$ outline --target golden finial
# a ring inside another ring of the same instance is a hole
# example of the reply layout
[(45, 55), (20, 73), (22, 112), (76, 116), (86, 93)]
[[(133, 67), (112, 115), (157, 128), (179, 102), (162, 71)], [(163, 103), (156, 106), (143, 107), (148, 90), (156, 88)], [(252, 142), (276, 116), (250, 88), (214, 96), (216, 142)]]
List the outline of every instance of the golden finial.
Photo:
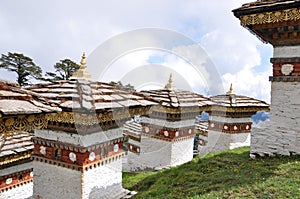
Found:
[(231, 84), (229, 90), (226, 94), (228, 95), (233, 94), (234, 94), (232, 83)]
[(79, 69), (73, 73), (73, 74), (70, 79), (87, 79), (91, 78), (91, 75), (90, 74), (86, 72), (86, 57), (85, 53), (83, 53), (82, 58), (80, 64), (81, 64)]
[(82, 57), (80, 64), (82, 65), (80, 66), (84, 66), (86, 68), (85, 64), (86, 66), (86, 56), (84, 51)]
[(175, 88), (175, 84), (174, 86), (172, 74), (171, 72), (169, 78), (168, 82), (164, 88), (168, 90), (174, 90)]

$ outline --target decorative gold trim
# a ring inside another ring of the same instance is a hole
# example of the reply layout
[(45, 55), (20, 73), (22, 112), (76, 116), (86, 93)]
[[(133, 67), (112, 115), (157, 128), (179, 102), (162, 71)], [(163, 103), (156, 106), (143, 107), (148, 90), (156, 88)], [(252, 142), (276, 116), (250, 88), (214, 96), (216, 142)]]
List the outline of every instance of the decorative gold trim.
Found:
[(242, 27), (243, 26), (252, 25), (263, 24), (274, 23), (286, 21), (292, 21), (292, 20), (296, 21), (300, 19), (300, 8), (291, 8), (293, 9), (288, 9), (279, 11), (269, 12), (260, 13), (248, 15), (245, 15), (240, 17)]
[(231, 113), (240, 114), (244, 114), (244, 116), (243, 115), (239, 115), (239, 117), (248, 117), (249, 116), (245, 114), (250, 114), (255, 113), (259, 111), (264, 111), (269, 112), (270, 110), (269, 106), (263, 107), (228, 107), (217, 105), (214, 105), (210, 111), (210, 114), (215, 115), (225, 115), (222, 113)]
[(0, 159), (0, 166), (8, 164), (22, 160), (26, 159), (30, 159), (31, 156), (33, 152), (33, 149), (29, 151), (24, 154), (24, 153), (14, 155), (10, 156), (6, 156), (6, 157), (2, 159), (1, 157)]
[[(47, 120), (45, 115), (43, 114), (39, 114), (37, 115), (23, 115), (0, 118), (0, 134), (2, 137), (1, 139), (5, 141), (7, 137), (11, 136), (12, 133), (21, 132), (27, 132), (31, 131), (35, 129), (42, 129), (47, 127)], [(4, 142), (2, 142), (2, 145), (0, 142), (0, 151), (3, 146)]]
[(206, 131), (201, 130), (197, 129), (195, 129), (195, 134), (198, 135), (202, 135), (206, 137), (208, 137), (208, 132)]
[[(135, 109), (130, 109), (128, 113), (128, 111), (120, 110), (115, 110), (107, 112), (97, 113), (93, 112), (88, 114), (84, 113), (64, 112), (50, 113), (46, 115), (48, 121), (52, 122), (67, 123), (72, 124), (77, 123), (75, 124), (90, 125), (98, 124), (100, 123), (113, 121), (117, 121), (131, 118), (134, 115), (138, 115), (138, 113), (145, 113), (146, 111), (142, 108), (139, 108)], [(1, 130), (1, 125), (0, 128)]]
[(36, 129), (41, 129), (47, 127), (47, 121), (45, 115), (41, 114), (37, 115), (26, 115), (14, 116), (6, 118), (0, 118), (0, 133), (5, 132), (3, 133), (13, 132), (28, 131), (26, 132)]
[(201, 106), (186, 107), (172, 108), (161, 106), (159, 106), (155, 105), (157, 106), (152, 106), (152, 107), (149, 112), (149, 114), (150, 114), (155, 111), (165, 113), (173, 114), (177, 114), (190, 113), (190, 114), (195, 113), (195, 114), (199, 113), (199, 114), (203, 111), (208, 111), (212, 108), (211, 107), (210, 105), (199, 107)]

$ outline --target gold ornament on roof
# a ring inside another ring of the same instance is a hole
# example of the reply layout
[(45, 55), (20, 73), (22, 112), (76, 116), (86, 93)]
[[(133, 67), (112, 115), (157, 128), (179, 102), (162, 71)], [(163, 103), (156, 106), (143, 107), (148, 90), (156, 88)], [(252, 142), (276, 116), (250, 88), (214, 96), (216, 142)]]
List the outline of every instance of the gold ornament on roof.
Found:
[(171, 73), (169, 77), (168, 83), (166, 84), (164, 88), (168, 90), (174, 90), (176, 88), (173, 82), (172, 73)]
[(71, 77), (70, 79), (87, 79), (91, 78), (91, 75), (87, 72), (86, 71), (86, 57), (85, 53), (83, 53), (82, 58), (80, 64), (81, 64), (79, 69), (75, 72), (74, 73)]
[(86, 63), (86, 58), (85, 51), (82, 56), (81, 63), (80, 61), (81, 67), (82, 68), (84, 68), (85, 70), (86, 66), (85, 67)]
[(230, 90), (226, 92), (227, 95), (231, 95), (234, 94), (232, 83), (231, 84), (229, 89)]

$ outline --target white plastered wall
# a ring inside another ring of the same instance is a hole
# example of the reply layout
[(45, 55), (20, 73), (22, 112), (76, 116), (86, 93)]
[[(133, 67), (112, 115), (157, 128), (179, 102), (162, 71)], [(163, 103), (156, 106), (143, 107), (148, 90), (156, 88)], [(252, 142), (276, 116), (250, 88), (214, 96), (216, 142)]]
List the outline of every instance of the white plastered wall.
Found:
[(127, 160), (127, 164), (126, 168), (131, 171), (145, 170), (158, 168), (161, 167), (170, 166), (171, 160), (171, 154), (172, 142), (168, 142), (163, 140), (154, 139), (146, 136), (142, 136), (140, 144), (141, 148), (140, 150), (140, 154), (138, 155), (129, 151), (128, 154)]
[(122, 160), (123, 159), (119, 158), (111, 162), (102, 166), (94, 168), (88, 170), (83, 173), (83, 184), (84, 182), (83, 191), (83, 198), (85, 199), (116, 198), (120, 198), (124, 196), (124, 190), (122, 187)]
[(0, 198), (3, 199), (27, 199), (32, 197), (33, 191), (33, 184), (34, 183), (30, 182), (14, 188), (4, 192), (0, 193)]
[(271, 101), (270, 121), (266, 123), (262, 126), (258, 128), (253, 129), (251, 139), (251, 153), (261, 155), (273, 155), (277, 154), (284, 155), (289, 155), (292, 153), (300, 154), (300, 132), (299, 128), (300, 120), (300, 84), (297, 82), (272, 82), (271, 93), (272, 98)]
[(193, 158), (193, 152), (194, 138), (188, 138), (190, 139), (186, 139), (178, 141), (172, 143), (171, 160), (170, 166), (175, 166), (183, 164), (192, 160)]
[[(194, 138), (190, 138), (173, 142), (166, 141), (152, 138), (146, 136), (142, 136), (141, 142), (139, 144), (141, 147), (139, 155), (129, 151), (127, 158), (127, 164), (122, 168), (125, 170), (134, 171), (145, 170), (149, 170), (167, 167), (180, 165), (185, 163), (191, 161), (193, 157), (193, 148)], [(133, 143), (130, 139), (128, 143)], [(136, 142), (132, 144), (137, 144)]]
[(37, 161), (34, 161), (33, 164), (34, 175), (34, 179), (33, 196), (35, 197), (39, 196), (44, 199), (70, 198), (75, 199), (82, 199), (82, 191), (81, 184), (82, 180), (80, 171), (73, 170), (45, 163)]
[(240, 147), (246, 146), (250, 146), (250, 133), (229, 134), (217, 131), (209, 130), (208, 133), (207, 141), (207, 145), (202, 147), (199, 147), (199, 153), (201, 154), (205, 154), (211, 152), (217, 152)]

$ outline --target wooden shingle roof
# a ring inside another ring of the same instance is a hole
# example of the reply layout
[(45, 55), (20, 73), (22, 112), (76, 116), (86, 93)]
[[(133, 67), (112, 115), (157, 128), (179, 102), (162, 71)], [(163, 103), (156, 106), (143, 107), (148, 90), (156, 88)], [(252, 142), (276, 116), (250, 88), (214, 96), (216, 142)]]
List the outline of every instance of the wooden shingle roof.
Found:
[(57, 107), (53, 106), (44, 98), (33, 93), (29, 91), (19, 87), (17, 83), (6, 81), (8, 80), (1, 80), (0, 78), (0, 118), (6, 116), (4, 117), (8, 117), (14, 115), (21, 115), (34, 114), (46, 112), (54, 112), (59, 110)]
[(37, 93), (42, 96), (48, 99), (52, 103), (59, 107), (63, 110), (89, 110), (98, 111), (107, 109), (120, 108), (134, 106), (146, 106), (155, 104), (155, 102), (149, 101), (144, 99), (144, 97), (136, 95), (130, 90), (122, 89), (114, 85), (106, 83), (93, 81), (84, 79), (79, 79), (75, 80), (69, 80), (57, 81), (52, 83), (42, 84), (38, 84), (27, 89), (31, 91)]

